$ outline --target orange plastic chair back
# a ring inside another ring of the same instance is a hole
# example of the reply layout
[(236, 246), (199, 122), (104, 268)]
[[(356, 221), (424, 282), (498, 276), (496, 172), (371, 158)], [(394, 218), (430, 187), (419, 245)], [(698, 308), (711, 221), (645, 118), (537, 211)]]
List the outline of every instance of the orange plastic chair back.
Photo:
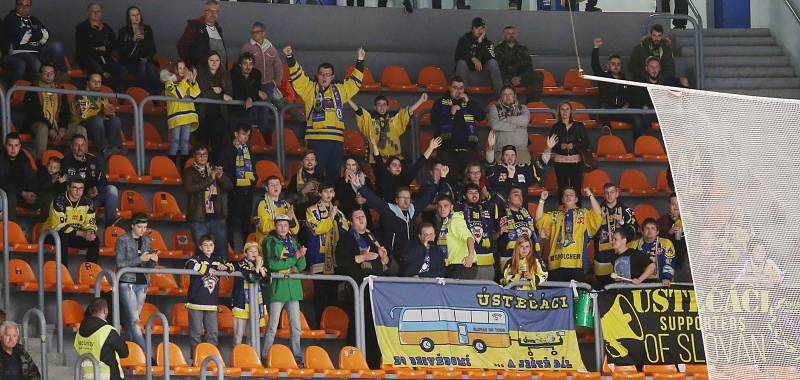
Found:
[(145, 366), (146, 362), (145, 355), (141, 347), (137, 344), (131, 341), (127, 341), (126, 345), (130, 354), (125, 358), (121, 358), (119, 363), (122, 368), (126, 369), (130, 369), (134, 367), (141, 366)]
[(62, 300), (62, 319), (64, 326), (69, 327), (74, 327), (79, 325), (83, 319), (84, 315), (84, 310), (83, 306), (76, 301), (72, 300)]
[(620, 176), (619, 186), (624, 191), (640, 192), (644, 191), (648, 191), (652, 189), (646, 175), (638, 169), (625, 169)]
[(339, 364), (340, 368), (344, 369), (355, 370), (368, 370), (369, 367), (363, 354), (357, 347), (351, 346), (344, 346), (339, 353)]
[[(362, 82), (362, 84), (368, 85), (372, 85), (377, 84), (369, 68), (368, 67), (364, 67)], [(354, 67), (355, 66), (351, 65), (346, 69), (345, 74), (345, 79), (349, 78), (354, 70)]]
[(568, 70), (565, 74), (563, 86), (565, 89), (580, 88), (588, 88), (592, 87), (591, 81), (582, 77), (577, 69), (573, 68)]
[(261, 160), (256, 163), (255, 169), (258, 182), (257, 186), (262, 186), (270, 176), (275, 175), (280, 179), (283, 184), (284, 178), (279, 168), (276, 163), (270, 160)]
[[(21, 228), (17, 223), (13, 221), (9, 221), (8, 229), (9, 235), (9, 244), (13, 246), (13, 245), (18, 244), (29, 244)], [(0, 222), (0, 243), (2, 243), (4, 238), (2, 227), (4, 223)]]
[(597, 372), (578, 372), (572, 375), (574, 380), (600, 380), (601, 378), (601, 373)]
[(344, 132), (344, 149), (357, 155), (365, 154), (366, 150), (366, 146), (365, 141), (361, 133), (355, 130), (345, 129)]
[(427, 88), (432, 88), (435, 90), (445, 90), (448, 85), (447, 77), (442, 69), (436, 66), (424, 66), (420, 71), (418, 75), (418, 84)]
[(595, 194), (603, 192), (603, 186), (607, 183), (611, 182), (609, 175), (601, 169), (597, 169), (590, 172), (584, 173), (583, 187), (590, 187)]
[(37, 283), (37, 279), (33, 272), (32, 268), (29, 263), (23, 260), (19, 259), (11, 259), (9, 262), (9, 283), (12, 285), (20, 285), (28, 283)]
[(188, 312), (186, 308), (184, 303), (175, 303), (173, 306), (170, 317), (170, 321), (171, 325), (176, 326), (184, 330), (188, 328)]
[(173, 232), (172, 238), (173, 248), (177, 250), (182, 250), (185, 252), (189, 252), (190, 255), (196, 251), (196, 247), (192, 238), (190, 231), (186, 230), (177, 230)]
[[(87, 285), (94, 289), (97, 278), (100, 274), (103, 269), (100, 265), (90, 262), (85, 262), (79, 265), (78, 274), (78, 283)], [(104, 275), (101, 281), (101, 287), (104, 291), (111, 288), (111, 284), (108, 282), (108, 278)]]
[(164, 143), (164, 141), (156, 127), (152, 123), (146, 122), (143, 125), (144, 137), (144, 141), (153, 143), (162, 144)]
[[(147, 321), (153, 313), (161, 311), (154, 305), (147, 302), (143, 304), (142, 309), (139, 316), (142, 327), (144, 333), (144, 327)], [(155, 318), (153, 322), (152, 326), (163, 326), (163, 324), (159, 318)]]
[(645, 374), (640, 372), (614, 372), (612, 376), (612, 380), (645, 380), (646, 378)]
[(112, 248), (115, 246), (116, 239), (126, 233), (125, 230), (120, 227), (114, 226), (110, 226), (105, 228), (104, 235), (104, 246)]
[(52, 150), (48, 149), (42, 154), (41, 161), (42, 167), (45, 168), (49, 159), (52, 157), (57, 157), (63, 159), (64, 155), (60, 152), (56, 150)]
[(385, 85), (412, 85), (412, 83), (407, 72), (403, 67), (395, 65), (385, 66), (381, 75), (381, 83)]
[(116, 175), (122, 177), (136, 177), (138, 176), (130, 160), (125, 156), (116, 154), (109, 157), (108, 166), (108, 171), (109, 175)]
[(232, 351), (232, 366), (245, 369), (264, 368), (262, 363), (258, 354), (252, 346), (245, 344), (237, 344)]
[(320, 328), (327, 331), (332, 330), (338, 331), (337, 338), (346, 337), (348, 332), (349, 318), (346, 312), (337, 306), (328, 306), (323, 310), (320, 323)]
[[(680, 373), (653, 373), (652, 380), (686, 380), (686, 374)], [(792, 379), (796, 379), (796, 375), (792, 377), (784, 378), (787, 380)], [(779, 377), (774, 377), (775, 380), (782, 379)]]
[(165, 156), (156, 156), (151, 159), (149, 167), (149, 175), (153, 177), (158, 179), (163, 178), (181, 178), (181, 174), (179, 173), (177, 168), (174, 163), (169, 157)]
[(293, 355), (291, 351), (287, 346), (279, 344), (273, 344), (270, 348), (268, 355), (269, 368), (291, 369), (295, 369), (299, 367), (298, 366)]
[[(290, 324), (286, 308), (283, 308), (281, 313), (280, 324), (281, 329), (290, 329)], [(301, 309), (300, 313), (301, 331), (306, 331), (311, 329), (304, 314)]]
[[(12, 107), (19, 107), (23, 106), (24, 100), (26, 93), (25, 91), (15, 91), (12, 95), (11, 103)], [(13, 84), (16, 86), (31, 86), (31, 82), (24, 80), (19, 79)]]
[(663, 364), (657, 365), (651, 364), (647, 364), (643, 366), (642, 371), (649, 375), (657, 374), (678, 373), (676, 366), (672, 364)]
[[(217, 347), (209, 343), (204, 342), (199, 344), (195, 347), (194, 354), (194, 366), (199, 367), (204, 359), (209, 356), (217, 356), (222, 360), (222, 356), (219, 351)], [(213, 361), (209, 361), (206, 367), (207, 370), (212, 370), (217, 368), (217, 364)]]
[(661, 156), (666, 155), (666, 153), (660, 142), (657, 137), (644, 135), (645, 136), (641, 136), (636, 140), (634, 148), (634, 153), (638, 156), (652, 155)]
[[(179, 346), (174, 343), (170, 342), (168, 347), (169, 351), (170, 359), (170, 368), (173, 369), (177, 367), (183, 367), (188, 366), (184, 355)], [(157, 347), (156, 356), (158, 366), (163, 366), (164, 362), (163, 351), (163, 343), (159, 343)]]
[(307, 346), (305, 352), (304, 356), (305, 362), (305, 368), (311, 368), (317, 370), (334, 369), (333, 364), (329, 356), (326, 351), (322, 348), (317, 346)]
[(624, 143), (620, 137), (612, 135), (603, 135), (598, 139), (597, 148), (597, 156), (614, 155), (624, 155), (628, 154), (626, 149)]
[[(44, 282), (46, 286), (53, 285), (57, 284), (56, 273), (56, 263), (54, 260), (45, 262), (43, 270), (44, 270)], [(61, 263), (61, 268), (62, 286), (67, 286), (75, 284), (73, 279), (69, 271), (65, 265)]]
[(139, 192), (132, 190), (124, 190), (120, 195), (120, 210), (124, 211), (128, 211), (133, 214), (134, 213), (145, 213), (149, 215), (151, 212), (148, 206), (143, 197)]
[(660, 218), (660, 214), (656, 208), (649, 204), (640, 204), (635, 206), (633, 210), (637, 220), (641, 224), (644, 220), (648, 218), (652, 218), (656, 220), (656, 221)]
[(155, 216), (163, 217), (166, 216), (170, 218), (178, 218), (183, 215), (179, 205), (175, 197), (170, 192), (157, 192), (153, 195), (152, 202), (152, 209)]

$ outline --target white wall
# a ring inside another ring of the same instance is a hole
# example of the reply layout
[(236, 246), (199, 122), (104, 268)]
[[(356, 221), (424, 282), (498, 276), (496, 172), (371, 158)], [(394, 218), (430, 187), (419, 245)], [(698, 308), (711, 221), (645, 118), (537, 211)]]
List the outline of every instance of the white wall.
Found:
[[(800, 41), (797, 37), (800, 33), (800, 25), (794, 17), (784, 1), (778, 0), (773, 0), (769, 1), (751, 1), (751, 28), (769, 28), (771, 32), (783, 49), (784, 53), (789, 56), (796, 73), (800, 73)], [(793, 4), (796, 11), (800, 12), (800, 0), (788, 0)]]

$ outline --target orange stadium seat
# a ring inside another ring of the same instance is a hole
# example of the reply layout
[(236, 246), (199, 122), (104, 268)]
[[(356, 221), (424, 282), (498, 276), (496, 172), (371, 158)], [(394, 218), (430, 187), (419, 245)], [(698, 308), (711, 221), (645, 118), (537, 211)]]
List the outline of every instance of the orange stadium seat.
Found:
[[(184, 376), (193, 376), (198, 377), (200, 374), (200, 369), (197, 367), (190, 367), (186, 360), (180, 347), (174, 343), (170, 342), (168, 347), (170, 358), (170, 369), (174, 371), (175, 375)], [(158, 366), (164, 366), (164, 362), (163, 343), (159, 343), (156, 350), (156, 360)]]
[(425, 131), (420, 131), (419, 133), (419, 137), (420, 141), (419, 142), (420, 150), (424, 152), (427, 148), (433, 138), (434, 138), (433, 133)]
[(536, 69), (534, 70), (543, 73), (543, 95), (563, 95), (565, 92), (564, 88), (558, 85), (553, 74), (549, 71), (545, 69)]
[(324, 330), (328, 334), (333, 334), (335, 338), (343, 338), (347, 337), (349, 322), (349, 318), (346, 312), (337, 306), (328, 306), (323, 310), (320, 323), (320, 328)]
[(71, 78), (80, 78), (85, 77), (85, 74), (83, 70), (72, 65), (71, 64), (67, 56), (65, 54), (64, 59), (65, 66), (68, 74)]
[[(218, 327), (220, 332), (225, 334), (232, 335), (233, 333), (233, 318), (232, 311), (226, 306), (222, 305), (218, 305)], [(224, 276), (220, 279), (225, 278)], [(220, 290), (220, 295), (222, 293)]]
[(658, 175), (657, 178), (656, 185), (656, 189), (658, 192), (667, 193), (671, 193), (672, 191), (669, 186), (667, 178), (667, 170), (661, 170)]
[(138, 213), (144, 213), (148, 215), (148, 217), (152, 217), (152, 213), (143, 197), (139, 192), (132, 190), (123, 190), (120, 195), (120, 204), (118, 214), (125, 219), (131, 219), (133, 214)]
[(619, 187), (623, 192), (627, 192), (631, 195), (646, 196), (651, 196), (656, 194), (656, 190), (652, 187), (644, 173), (637, 169), (625, 169), (620, 176)]
[(578, 372), (572, 375), (573, 380), (600, 380), (601, 378), (601, 373), (597, 372)]
[(347, 153), (360, 157), (366, 155), (366, 146), (365, 141), (362, 135), (359, 131), (348, 129), (344, 129), (344, 148)]
[(530, 153), (532, 158), (539, 156), (544, 152), (547, 146), (547, 136), (542, 135), (538, 134), (528, 134), (530, 144), (528, 145), (528, 149)]
[(251, 345), (244, 344), (239, 344), (234, 346), (232, 352), (232, 366), (242, 369), (244, 376), (248, 375), (252, 377), (278, 377), (279, 370), (275, 368), (265, 368), (261, 362), (260, 356)]
[[(308, 338), (317, 339), (325, 337), (325, 330), (318, 330), (320, 329), (313, 330), (311, 329), (303, 312), (300, 312), (301, 330), (301, 338)], [(284, 308), (281, 313), (280, 323), (280, 327), (277, 331), (276, 336), (282, 338), (290, 338), (290, 331), (288, 315), (286, 309)]]
[[(300, 141), (297, 137), (294, 131), (289, 128), (284, 128), (284, 142), (285, 150), (287, 154), (301, 154), (305, 149), (304, 145)], [(276, 133), (273, 129), (271, 136), (273, 142), (277, 143)]]
[[(9, 247), (12, 252), (17, 252), (36, 253), (38, 250), (38, 243), (29, 243), (25, 236), (25, 235), (19, 224), (13, 221), (9, 221), (8, 228), (9, 238), (8, 236)], [(0, 242), (4, 241), (2, 222), (0, 222)]]
[(309, 377), (313, 377), (314, 370), (310, 368), (299, 368), (291, 351), (288, 347), (280, 344), (272, 344), (268, 353), (268, 358), (269, 368), (274, 368), (285, 373), (287, 377), (297, 377), (302, 378)]
[(603, 135), (598, 139), (597, 146), (597, 156), (609, 161), (634, 161), (636, 157), (632, 154), (627, 152), (624, 143), (620, 137), (612, 135)]
[(234, 282), (234, 278), (229, 276), (220, 276), (219, 289), (220, 287), (219, 294), (223, 297), (228, 296), (232, 293)]
[(64, 157), (63, 153), (59, 152), (60, 151), (54, 150), (49, 149), (44, 152), (43, 153), (41, 159), (41, 164), (43, 168), (46, 168), (47, 163), (51, 156), (52, 157), (57, 157), (61, 159), (65, 158)]
[(154, 156), (150, 161), (148, 174), (155, 181), (160, 181), (161, 184), (170, 185), (178, 185), (182, 184), (182, 177), (173, 161), (168, 156)]
[[(176, 281), (174, 275), (170, 274), (160, 273), (155, 273), (150, 275), (150, 287), (156, 287), (160, 291), (165, 293), (169, 295), (184, 295), (187, 293), (187, 289), (185, 289), (179, 286)], [(155, 266), (158, 268), (164, 268), (161, 266)]]
[(349, 370), (360, 378), (384, 378), (386, 372), (382, 370), (374, 370), (370, 369), (362, 352), (357, 347), (349, 346), (343, 346), (339, 353), (339, 365), (341, 369)]
[(646, 161), (667, 162), (668, 158), (666, 153), (660, 142), (656, 137), (644, 135), (639, 137), (635, 142), (634, 151), (635, 155)]
[(580, 113), (574, 113), (574, 111), (586, 109), (585, 105), (579, 102), (575, 101), (568, 102), (572, 105), (573, 109), (574, 116), (574, 120), (581, 121), (586, 128), (598, 128), (598, 121), (591, 119), (590, 114)]
[[(204, 359), (209, 356), (216, 356), (223, 360), (223, 368), (222, 372), (225, 377), (240, 377), (243, 369), (234, 367), (228, 367), (223, 358), (220, 352), (216, 346), (209, 343), (204, 342), (197, 345), (194, 354), (194, 366), (200, 368)], [(210, 370), (213, 374), (217, 374), (217, 364), (211, 360), (206, 366), (205, 370)]]
[(612, 373), (637, 373), (638, 371), (635, 365), (615, 365), (612, 370)]
[(271, 153), (275, 151), (275, 147), (267, 143), (267, 142), (264, 136), (258, 128), (252, 128), (250, 137), (249, 142), (251, 149), (254, 153), (260, 154)]
[(188, 330), (188, 312), (186, 308), (185, 309), (185, 304), (181, 302), (176, 302), (173, 306), (170, 313), (170, 326), (175, 327), (182, 333)]
[[(361, 86), (361, 91), (369, 92), (372, 91), (380, 91), (382, 86), (381, 82), (376, 82), (371, 72), (368, 67), (364, 67), (363, 78)], [(354, 65), (350, 65), (345, 72), (345, 78), (349, 78), (352, 73), (354, 69)]]
[(449, 86), (446, 75), (442, 69), (436, 66), (425, 66), (419, 71), (417, 81), (419, 86), (424, 87), (425, 91), (433, 93), (442, 93), (447, 91)]
[(174, 250), (182, 250), (186, 256), (190, 256), (194, 254), (197, 249), (192, 238), (191, 234), (189, 230), (174, 230), (172, 236), (172, 246)]
[(657, 365), (651, 364), (647, 364), (643, 366), (642, 370), (646, 375), (651, 376), (656, 374), (673, 373), (678, 373), (676, 366), (672, 364), (665, 364)]
[(304, 363), (306, 368), (313, 369), (316, 373), (328, 378), (351, 378), (352, 372), (345, 369), (336, 369), (333, 364), (327, 352), (323, 348), (316, 346), (307, 346), (304, 353)]
[[(94, 290), (97, 278), (99, 276), (103, 269), (100, 265), (90, 262), (84, 262), (79, 265), (78, 272), (78, 284), (82, 284), (90, 287), (91, 290)], [(107, 276), (103, 275), (100, 286), (102, 292), (110, 292), (112, 287)]]
[(399, 92), (417, 92), (418, 88), (416, 84), (412, 83), (408, 74), (404, 67), (393, 65), (385, 67), (381, 75), (381, 83), (389, 88), (390, 91)]
[(592, 86), (592, 82), (587, 79), (583, 78), (578, 70), (573, 68), (568, 70), (565, 74), (563, 82), (563, 87), (567, 90), (571, 92), (573, 96), (584, 95), (597, 95), (598, 91), (598, 87)]
[(398, 379), (414, 379), (425, 378), (428, 376), (424, 370), (415, 370), (411, 368), (394, 367), (393, 365), (387, 364), (382, 364), (381, 368), (386, 374), (391, 375)]
[[(23, 106), (24, 99), (26, 92), (24, 91), (16, 91), (12, 94), (11, 101), (11, 106), (14, 108), (19, 108)], [(15, 81), (14, 86), (31, 86), (31, 82), (26, 80), (20, 80)]]
[(604, 190), (603, 188), (605, 184), (611, 182), (609, 175), (604, 170), (600, 169), (596, 169), (589, 172), (584, 173), (583, 186), (591, 188), (593, 194), (598, 195), (602, 195)]
[(519, 370), (505, 370), (500, 372), (504, 379), (527, 380), (531, 380), (533, 376), (533, 372), (529, 371)]
[[(76, 284), (73, 279), (73, 278), (68, 269), (64, 264), (61, 264), (61, 269), (62, 291), (74, 293), (89, 293), (90, 288), (88, 285), (80, 284)], [(48, 261), (44, 263), (44, 285), (46, 290), (51, 290), (55, 289), (57, 283), (56, 272), (56, 261)]]
[[(140, 326), (144, 334), (147, 321), (151, 316), (153, 314), (160, 311), (158, 307), (150, 303), (143, 303), (142, 309), (140, 313)], [(164, 330), (163, 324), (159, 318), (155, 318), (152, 324), (152, 330), (151, 330), (153, 334), (162, 334)], [(173, 326), (169, 326), (168, 332), (171, 334), (176, 334), (180, 332), (180, 328)]]
[(153, 196), (152, 201), (153, 219), (160, 219), (176, 221), (186, 221), (186, 215), (181, 210), (175, 197), (170, 192), (156, 192)]
[[(414, 115), (415, 117), (419, 117), (419, 122), (421, 126), (430, 126), (430, 111), (433, 105), (433, 100), (428, 100), (424, 102), (415, 110)], [(418, 115), (422, 115), (421, 117)]]
[[(686, 379), (686, 375), (682, 373), (655, 373), (653, 374), (652, 375), (652, 380), (684, 380)], [(796, 379), (796, 377), (792, 377), (791, 379)]]
[[(145, 115), (166, 115), (166, 107), (162, 104), (153, 101), (149, 101), (144, 105), (144, 109), (143, 111)], [(141, 104), (141, 101), (146, 97), (151, 95), (148, 91), (139, 87), (133, 86), (126, 89), (126, 94), (134, 98), (137, 104)]]
[(125, 156), (116, 154), (109, 157), (108, 166), (108, 172), (107, 177), (110, 182), (122, 182), (133, 183), (148, 184), (152, 182), (152, 176), (138, 176), (130, 160)]
[(699, 374), (708, 375), (708, 369), (706, 364), (681, 364), (679, 366), (681, 371), (688, 374), (692, 376), (696, 376)]
[(615, 372), (612, 376), (612, 380), (645, 380), (646, 378), (645, 374), (640, 372)]
[[(552, 117), (552, 113), (534, 112), (532, 111), (530, 114), (531, 119), (530, 124), (534, 126), (545, 126), (549, 127), (552, 122), (550, 121)], [(542, 102), (539, 101), (535, 102), (530, 102), (526, 104), (529, 109), (538, 110), (540, 109), (545, 110), (550, 110), (549, 106)]]
[(115, 256), (115, 242), (117, 238), (125, 234), (125, 230), (120, 227), (116, 226), (109, 226), (105, 228), (103, 236), (103, 245), (100, 249), (100, 255), (105, 256)]
[(151, 123), (145, 122), (143, 126), (145, 148), (151, 150), (168, 150), (170, 143), (163, 140), (157, 128)]
[(9, 266), (9, 282), (10, 286), (14, 287), (18, 286), (21, 291), (38, 291), (38, 281), (30, 265), (26, 261), (19, 259), (11, 259), (8, 264)]
[(21, 149), (23, 153), (28, 159), (31, 165), (32, 170), (35, 172), (38, 170), (37, 163), (33, 156), (29, 150), (25, 148)]
[(62, 300), (62, 322), (64, 327), (73, 329), (76, 332), (79, 328), (84, 316), (84, 310), (83, 306), (76, 301), (72, 300)]
[(628, 122), (611, 120), (610, 123), (611, 128), (614, 129), (622, 130), (627, 129), (632, 129), (632, 125)]
[(173, 250), (169, 250), (166, 245), (165, 241), (159, 231), (155, 229), (149, 229), (148, 234), (152, 241), (152, 248), (159, 251), (159, 257), (164, 258), (181, 259), (186, 258), (185, 251), (180, 249)]
[(544, 371), (546, 372), (541, 372), (538, 376), (537, 380), (567, 380), (568, 376), (569, 375), (565, 372), (553, 371)]
[(651, 205), (647, 204), (639, 204), (633, 208), (634, 213), (637, 221), (641, 224), (646, 218), (652, 218), (656, 220), (660, 219), (660, 215), (657, 209)]
[(257, 178), (257, 182), (256, 186), (260, 187), (264, 186), (267, 179), (268, 178), (273, 175), (277, 176), (281, 181), (281, 183), (285, 183), (285, 181), (279, 167), (278, 167), (276, 163), (270, 160), (259, 160), (256, 164), (255, 169)]
[(464, 91), (470, 94), (492, 94), (492, 86), (490, 85), (468, 85)]

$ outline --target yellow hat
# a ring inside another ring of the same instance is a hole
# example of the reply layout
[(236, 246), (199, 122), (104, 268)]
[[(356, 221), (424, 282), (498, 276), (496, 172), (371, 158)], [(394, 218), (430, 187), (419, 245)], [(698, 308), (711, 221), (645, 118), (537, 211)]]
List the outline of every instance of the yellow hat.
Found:
[(260, 247), (258, 243), (256, 242), (250, 241), (250, 242), (245, 243), (243, 251), (246, 252), (251, 248), (255, 247), (257, 250), (257, 252), (260, 252)]

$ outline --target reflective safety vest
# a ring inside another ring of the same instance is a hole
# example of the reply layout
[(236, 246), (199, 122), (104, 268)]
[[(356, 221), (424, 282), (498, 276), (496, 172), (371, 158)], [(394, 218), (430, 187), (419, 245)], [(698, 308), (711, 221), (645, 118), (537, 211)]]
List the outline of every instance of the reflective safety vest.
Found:
[[(90, 361), (86, 360), (81, 363), (82, 379), (106, 380), (110, 378), (110, 367), (100, 360), (101, 352), (103, 346), (108, 336), (115, 329), (110, 325), (104, 325), (88, 337), (85, 337), (79, 334), (75, 336), (74, 347), (79, 356), (88, 353), (94, 356), (99, 361), (99, 367), (100, 379), (94, 379), (93, 365)], [(120, 361), (119, 356), (115, 353), (119, 374), (124, 379), (124, 373), (119, 363)]]

